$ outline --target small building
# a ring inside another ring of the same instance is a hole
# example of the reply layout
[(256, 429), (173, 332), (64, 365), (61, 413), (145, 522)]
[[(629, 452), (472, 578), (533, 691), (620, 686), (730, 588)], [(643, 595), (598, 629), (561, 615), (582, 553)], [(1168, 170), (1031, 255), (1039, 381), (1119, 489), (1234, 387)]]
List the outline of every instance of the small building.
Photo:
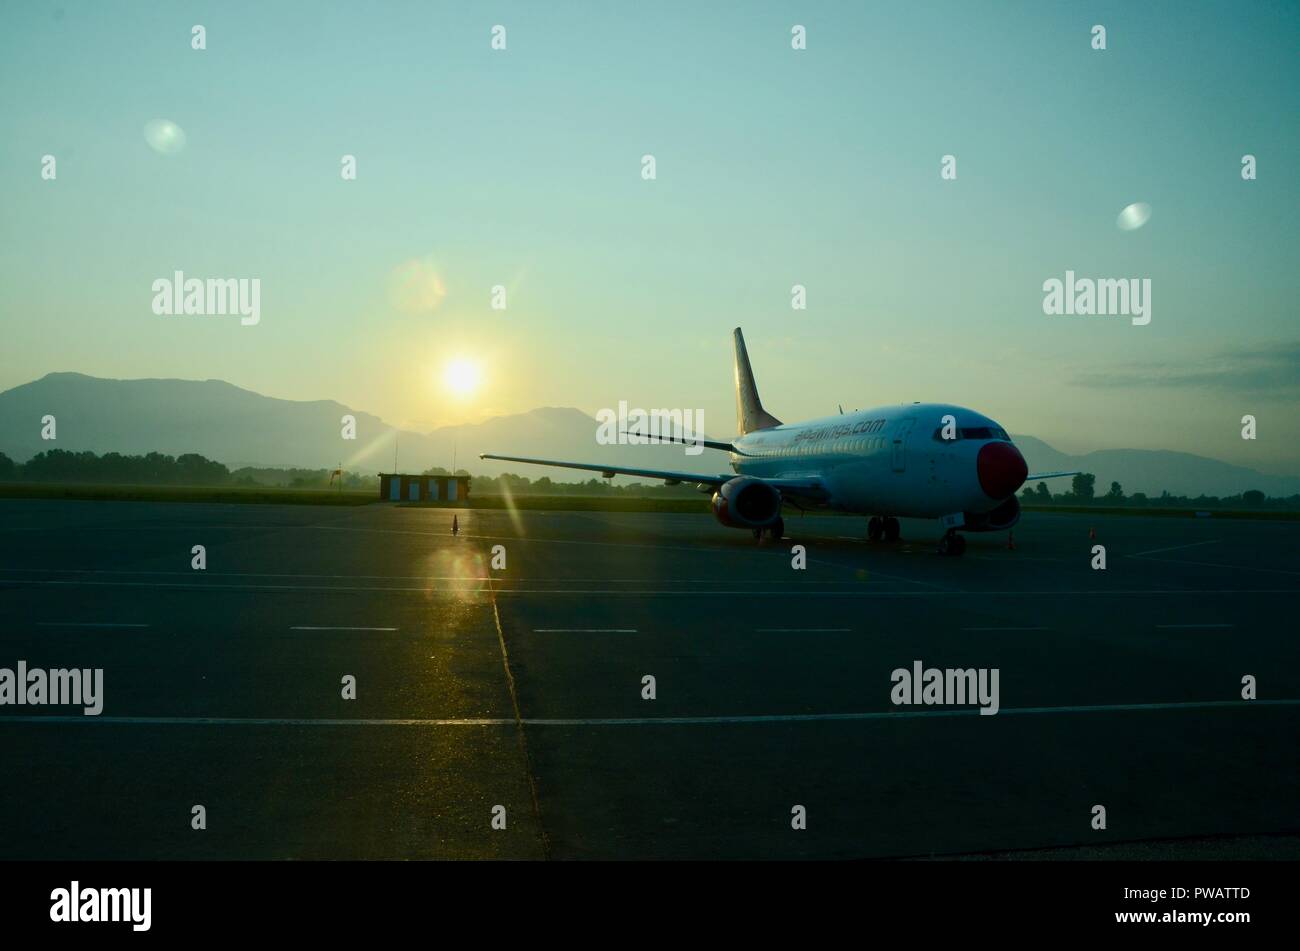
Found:
[(468, 500), (470, 487), (470, 476), (442, 476), (411, 474), (380, 474), (380, 499), (392, 501), (442, 501), (451, 502)]

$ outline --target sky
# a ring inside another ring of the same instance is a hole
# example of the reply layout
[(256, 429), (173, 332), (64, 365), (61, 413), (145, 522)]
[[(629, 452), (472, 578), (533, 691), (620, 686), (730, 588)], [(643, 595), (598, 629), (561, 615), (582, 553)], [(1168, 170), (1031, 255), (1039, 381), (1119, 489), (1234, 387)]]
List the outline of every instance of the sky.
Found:
[[(713, 435), (735, 432), (730, 329), (742, 325), (766, 409), (787, 421), (912, 400), (963, 404), (1068, 452), (1137, 447), (1191, 451), (1279, 474), (1300, 473), (1300, 332), (1298, 328), (1300, 5), (1293, 3), (653, 3), (117, 3), (5, 4), (0, 18), (0, 390), (61, 370), (121, 378), (221, 379), (276, 398), (336, 400), (421, 431), (544, 406), (698, 408)], [(1070, 270), (1080, 277), (1150, 279), (1152, 320), (1045, 315), (1043, 283)], [(152, 283), (180, 269), (187, 277), (260, 279), (260, 320), (154, 314)], [(176, 123), (186, 139), (177, 151), (151, 148), (144, 129), (156, 119)], [(457, 359), (478, 369), (478, 386), (449, 387), (444, 367)], [(1120, 230), (1116, 216), (1135, 201), (1152, 208), (1143, 228)], [(1244, 414), (1257, 417), (1258, 439), (1240, 438)], [(1242, 180), (1244, 154), (1256, 156), (1257, 180)], [(806, 50), (791, 49), (793, 25), (806, 27)], [(805, 286), (807, 309), (791, 308), (793, 285)], [(943, 155), (956, 157), (956, 179), (941, 178)], [(1092, 49), (1094, 24), (1106, 27), (1106, 50)], [(493, 26), (505, 26), (506, 49), (491, 49)], [(207, 49), (192, 49), (193, 25), (205, 27)], [(341, 176), (343, 155), (356, 156), (356, 179)], [(55, 156), (56, 178), (42, 178), (44, 155)], [(491, 307), (495, 285), (506, 288), (504, 311)], [(645, 154), (655, 156), (655, 179), (642, 177)]]

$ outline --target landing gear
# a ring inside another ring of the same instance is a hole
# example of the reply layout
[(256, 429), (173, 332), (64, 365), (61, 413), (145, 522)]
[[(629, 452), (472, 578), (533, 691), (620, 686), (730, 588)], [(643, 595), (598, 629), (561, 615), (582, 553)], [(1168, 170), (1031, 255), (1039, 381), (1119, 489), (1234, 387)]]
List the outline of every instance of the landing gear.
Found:
[(879, 541), (883, 538), (886, 542), (896, 542), (900, 536), (900, 526), (898, 520), (892, 517), (873, 517), (869, 519), (867, 531), (868, 539), (874, 542)]
[(776, 521), (768, 528), (769, 536), (773, 541), (778, 541), (784, 536), (784, 522), (783, 518), (778, 517)]
[(940, 539), (938, 545), (938, 553), (942, 556), (959, 557), (964, 553), (966, 546), (965, 538), (954, 530), (949, 530)]

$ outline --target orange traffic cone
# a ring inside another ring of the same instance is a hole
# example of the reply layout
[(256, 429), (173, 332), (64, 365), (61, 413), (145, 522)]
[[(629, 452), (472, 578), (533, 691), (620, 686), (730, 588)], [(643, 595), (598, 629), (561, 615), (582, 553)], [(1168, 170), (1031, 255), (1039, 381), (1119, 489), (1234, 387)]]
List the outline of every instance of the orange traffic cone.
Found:
[(1096, 533), (1094, 527), (1090, 527), (1089, 532), (1089, 540), (1096, 540)]
[(453, 519), (453, 523), (452, 527), (451, 532), (453, 536), (458, 535), (458, 518), (454, 514)]
[(1014, 532), (1009, 530), (1007, 545), (1007, 550), (1015, 550), (1016, 548), (1014, 541)]

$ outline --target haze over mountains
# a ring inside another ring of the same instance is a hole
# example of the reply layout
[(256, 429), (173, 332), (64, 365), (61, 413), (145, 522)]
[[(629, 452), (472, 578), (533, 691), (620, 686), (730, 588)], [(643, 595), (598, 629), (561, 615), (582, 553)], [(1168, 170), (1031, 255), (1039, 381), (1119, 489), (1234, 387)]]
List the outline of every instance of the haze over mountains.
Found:
[[(140, 454), (155, 451), (176, 455), (193, 451), (234, 468), (246, 465), (326, 468), (340, 464), (360, 472), (393, 471), (395, 441), (399, 471), (419, 471), (432, 466), (451, 468), (454, 451), (456, 466), (487, 477), (511, 470), (535, 479), (545, 475), (556, 481), (585, 481), (589, 474), (478, 459), (480, 451), (708, 473), (726, 471), (725, 455), (709, 450), (692, 457), (676, 446), (597, 445), (595, 419), (574, 408), (547, 407), (473, 424), (440, 428), (428, 433), (395, 430), (377, 417), (330, 400), (294, 401), (266, 397), (218, 380), (110, 380), (73, 373), (55, 373), (0, 393), (0, 450), (21, 463), (47, 449)], [(1014, 436), (1033, 472), (1078, 469), (1096, 474), (1098, 495), (1118, 480), (1126, 493), (1229, 496), (1256, 488), (1273, 497), (1300, 494), (1300, 477), (1273, 476), (1198, 455), (1161, 450), (1111, 449), (1075, 456), (1062, 453), (1033, 436)], [(41, 440), (41, 419), (48, 414), (57, 419), (57, 440)], [(342, 416), (356, 417), (356, 441), (341, 439)], [(1067, 481), (1056, 481), (1054, 491), (1067, 489)]]

